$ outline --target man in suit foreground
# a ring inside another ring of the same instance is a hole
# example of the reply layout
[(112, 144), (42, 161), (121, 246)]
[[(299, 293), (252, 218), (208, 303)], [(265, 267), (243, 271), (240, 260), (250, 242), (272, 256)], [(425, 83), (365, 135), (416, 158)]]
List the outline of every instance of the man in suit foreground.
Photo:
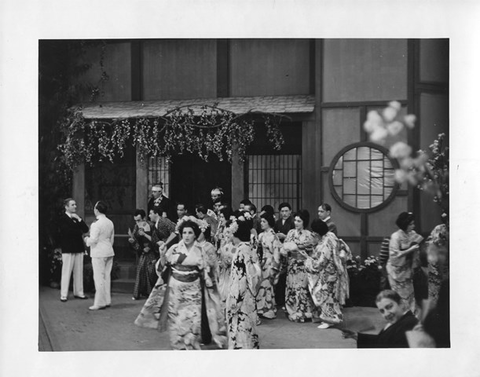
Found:
[(88, 232), (88, 227), (76, 212), (77, 205), (73, 198), (68, 198), (64, 200), (65, 213), (60, 217), (59, 222), (60, 237), (59, 242), (62, 252), (61, 296), (60, 299), (63, 303), (67, 301), (71, 276), (73, 270), (73, 289), (74, 297), (82, 299), (87, 298), (84, 293), (83, 280), (83, 262), (85, 250), (85, 246), (83, 242), (82, 235)]
[[(274, 230), (278, 237), (281, 242), (283, 243), (289, 231), (295, 227), (294, 223), (294, 219), (292, 215), (292, 208), (290, 204), (286, 202), (279, 204), (278, 209), (280, 213), (280, 219), (276, 221), (274, 226)], [(287, 259), (282, 256), (281, 261), (280, 271), (278, 281), (275, 287), (275, 300), (278, 305), (284, 305), (285, 301), (286, 278), (287, 274)]]
[(91, 255), (95, 287), (96, 292), (95, 294), (94, 305), (89, 307), (90, 310), (99, 310), (111, 306), (111, 282), (110, 278), (113, 262), (114, 252), (113, 248), (114, 236), (114, 226), (112, 221), (106, 217), (107, 204), (99, 200), (94, 207), (94, 213), (97, 220), (91, 225), (90, 236), (85, 238), (85, 244), (91, 248), (90, 255)]

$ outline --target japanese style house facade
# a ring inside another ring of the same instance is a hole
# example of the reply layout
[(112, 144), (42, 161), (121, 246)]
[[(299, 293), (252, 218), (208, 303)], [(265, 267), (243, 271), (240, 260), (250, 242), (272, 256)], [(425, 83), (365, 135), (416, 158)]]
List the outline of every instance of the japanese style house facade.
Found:
[[(200, 202), (210, 205), (210, 190), (216, 186), (222, 186), (233, 207), (237, 208), (242, 199), (248, 198), (259, 208), (266, 204), (276, 207), (283, 201), (291, 202), (294, 210), (302, 208), (309, 210), (312, 219), (316, 217), (319, 204), (325, 201), (332, 206), (332, 217), (337, 225), (339, 234), (350, 246), (354, 255), (377, 255), (383, 238), (396, 230), (395, 219), (400, 212), (409, 210), (417, 214), (417, 230), (427, 234), (440, 220), (440, 212), (430, 196), (403, 184), (397, 186), (393, 177), (396, 162), (388, 158), (388, 144), (382, 147), (369, 143), (363, 124), (369, 111), (384, 108), (392, 99), (401, 103), (403, 113), (417, 115), (416, 127), (402, 133), (399, 137), (417, 149), (427, 149), (439, 133), (449, 134), (449, 42), (445, 39), (202, 39), (180, 40), (153, 39), (109, 41), (104, 51), (103, 64), (109, 76), (102, 88), (103, 94), (93, 103), (84, 102), (82, 112), (86, 119), (109, 119), (159, 115), (174, 107), (189, 104), (211, 104), (218, 103), (218, 107), (238, 113), (256, 111), (287, 115), (289, 120), (280, 124), (286, 143), (280, 151), (274, 151), (259, 131), (244, 163), (235, 158), (232, 164), (213, 159), (207, 163), (192, 155), (175, 156), (170, 165), (162, 158), (150, 159), (147, 165), (140, 164), (133, 147), (115, 163), (99, 163), (95, 167), (81, 166), (74, 174), (74, 196), (88, 221), (93, 219), (93, 204), (100, 199), (107, 201), (111, 209), (109, 214), (116, 226), (118, 256), (128, 258), (126, 236), (128, 227), (133, 227), (132, 214), (136, 208), (146, 208), (151, 183), (164, 181), (166, 195), (175, 201), (182, 201), (192, 206)], [(99, 81), (100, 48), (90, 50), (81, 58), (93, 65), (81, 80)]]

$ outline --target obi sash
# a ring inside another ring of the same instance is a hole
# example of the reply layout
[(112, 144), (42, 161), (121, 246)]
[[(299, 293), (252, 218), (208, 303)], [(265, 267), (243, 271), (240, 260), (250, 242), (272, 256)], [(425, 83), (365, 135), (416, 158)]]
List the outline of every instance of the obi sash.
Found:
[(175, 264), (177, 265), (172, 265), (171, 270), (171, 277), (181, 282), (192, 282), (196, 280), (200, 277), (200, 271), (197, 266), (190, 266)]

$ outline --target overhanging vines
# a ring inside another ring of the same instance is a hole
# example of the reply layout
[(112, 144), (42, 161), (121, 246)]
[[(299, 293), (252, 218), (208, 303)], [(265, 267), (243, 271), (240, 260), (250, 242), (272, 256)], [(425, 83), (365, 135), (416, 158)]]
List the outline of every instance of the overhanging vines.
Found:
[(136, 147), (141, 161), (145, 162), (149, 157), (166, 157), (169, 161), (174, 155), (188, 153), (196, 154), (206, 162), (211, 155), (216, 155), (221, 162), (226, 158), (231, 163), (234, 148), (237, 151), (240, 161), (244, 161), (248, 146), (254, 141), (256, 124), (261, 121), (266, 129), (267, 138), (275, 150), (280, 150), (285, 141), (279, 127), (280, 122), (287, 117), (283, 115), (257, 112), (251, 112), (244, 114), (236, 114), (230, 111), (219, 108), (215, 105), (189, 106), (176, 107), (157, 117), (128, 118), (108, 120), (86, 119), (82, 116), (81, 109), (71, 110), (70, 115), (64, 125), (65, 142), (58, 146), (71, 170), (83, 162), (91, 165), (106, 160), (113, 162), (116, 157), (123, 157), (125, 149), (129, 143)]

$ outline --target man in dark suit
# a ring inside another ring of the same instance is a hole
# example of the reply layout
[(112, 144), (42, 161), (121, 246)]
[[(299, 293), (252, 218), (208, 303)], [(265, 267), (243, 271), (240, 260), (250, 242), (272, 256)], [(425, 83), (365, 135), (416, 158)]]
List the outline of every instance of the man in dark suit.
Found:
[(324, 221), (327, 225), (328, 226), (328, 230), (338, 236), (336, 224), (332, 221), (331, 216), (331, 210), (332, 210), (330, 205), (326, 203), (322, 203), (318, 208), (318, 215), (320, 219)]
[[(292, 215), (292, 209), (290, 204), (286, 202), (282, 202), (278, 207), (280, 214), (280, 219), (276, 221), (274, 226), (274, 230), (278, 237), (281, 242), (283, 243), (289, 231), (295, 227), (294, 223), (294, 219)], [(276, 284), (275, 289), (275, 300), (278, 305), (285, 305), (285, 290), (286, 286), (287, 264), (287, 259), (282, 256), (278, 283)]]
[(70, 281), (73, 270), (73, 289), (74, 297), (82, 299), (86, 299), (83, 286), (83, 261), (85, 250), (84, 242), (82, 237), (84, 233), (87, 233), (89, 229), (87, 225), (76, 212), (77, 205), (74, 199), (70, 198), (64, 200), (65, 213), (62, 214), (59, 220), (60, 237), (59, 242), (62, 252), (61, 300), (63, 302), (67, 302)]
[(163, 195), (163, 182), (152, 185), (152, 195), (149, 200), (147, 205), (148, 213), (155, 207), (159, 208), (163, 217), (167, 217), (172, 221), (176, 221), (176, 217), (175, 210), (173, 203), (170, 199)]
[(294, 223), (294, 219), (292, 215), (292, 209), (289, 203), (284, 202), (280, 204), (278, 208), (280, 213), (280, 219), (275, 222), (274, 230), (277, 235), (282, 243), (286, 237), (288, 232), (295, 227)]

